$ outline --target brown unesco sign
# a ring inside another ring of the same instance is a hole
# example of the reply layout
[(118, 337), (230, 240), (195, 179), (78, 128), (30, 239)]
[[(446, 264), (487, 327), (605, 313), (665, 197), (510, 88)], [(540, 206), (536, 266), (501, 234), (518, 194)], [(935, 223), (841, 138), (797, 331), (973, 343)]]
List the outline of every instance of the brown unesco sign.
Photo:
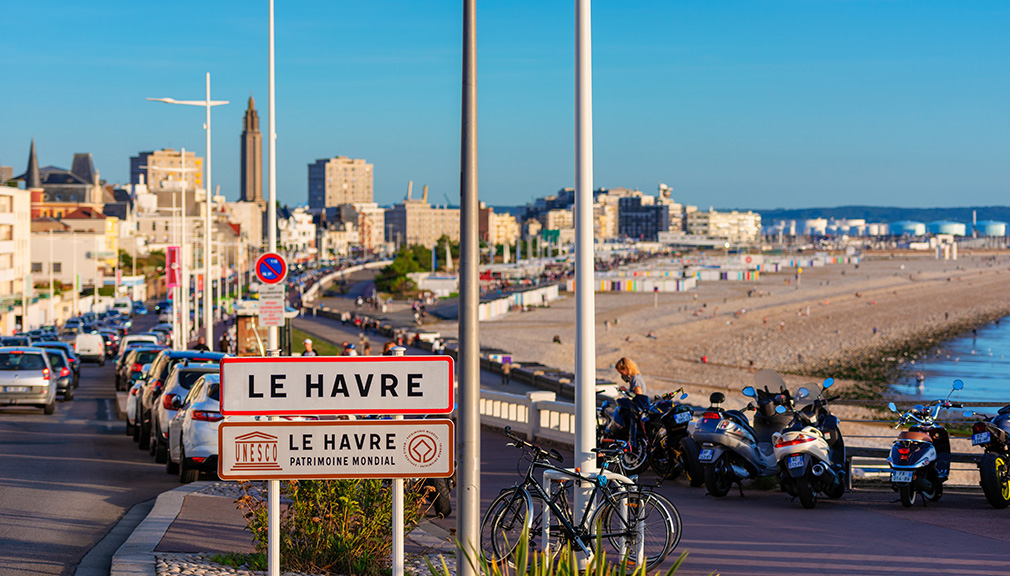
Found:
[(219, 427), (219, 476), (226, 480), (379, 478), (449, 477), (454, 471), (454, 424), (449, 419), (411, 419), (407, 420), (321, 421), (223, 422)]

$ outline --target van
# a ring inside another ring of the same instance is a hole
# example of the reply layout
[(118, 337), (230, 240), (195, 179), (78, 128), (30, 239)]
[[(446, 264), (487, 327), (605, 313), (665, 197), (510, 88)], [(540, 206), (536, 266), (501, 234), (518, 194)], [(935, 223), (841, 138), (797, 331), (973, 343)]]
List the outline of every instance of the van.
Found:
[(117, 311), (126, 316), (132, 316), (133, 308), (133, 301), (129, 298), (117, 298), (114, 302), (112, 309)]
[(106, 352), (103, 336), (99, 334), (78, 334), (75, 339), (74, 344), (75, 351), (82, 361), (88, 361), (95, 362), (104, 367)]

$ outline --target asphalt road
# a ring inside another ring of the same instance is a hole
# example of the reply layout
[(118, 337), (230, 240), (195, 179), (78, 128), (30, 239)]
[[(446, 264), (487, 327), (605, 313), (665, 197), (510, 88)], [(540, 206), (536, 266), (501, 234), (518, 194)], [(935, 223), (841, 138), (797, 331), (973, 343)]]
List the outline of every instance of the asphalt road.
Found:
[[(125, 433), (125, 424), (116, 415), (113, 364), (107, 361), (105, 367), (87, 363), (82, 367), (80, 385), (73, 402), (59, 402), (55, 414), (46, 416), (37, 408), (0, 407), (0, 575), (71, 575), (87, 552), (98, 543), (132, 507), (178, 485), (178, 478), (166, 474), (164, 465), (155, 464), (146, 451), (140, 451)], [(156, 316), (136, 318), (135, 332), (156, 323)]]

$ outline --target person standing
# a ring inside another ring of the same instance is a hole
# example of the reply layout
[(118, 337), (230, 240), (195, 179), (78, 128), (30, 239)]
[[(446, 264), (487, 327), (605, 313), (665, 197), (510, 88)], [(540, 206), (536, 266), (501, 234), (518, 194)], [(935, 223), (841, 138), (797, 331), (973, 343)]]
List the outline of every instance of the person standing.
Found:
[(511, 358), (506, 358), (502, 365), (502, 385), (507, 386), (511, 383), (511, 375), (512, 367)]
[(207, 346), (206, 341), (204, 336), (200, 336), (197, 343), (192, 348), (192, 350), (199, 351), (210, 351), (209, 347)]
[(314, 350), (312, 340), (310, 339), (305, 339), (303, 342), (304, 349), (301, 355), (304, 357), (313, 357), (318, 356), (318, 353)]

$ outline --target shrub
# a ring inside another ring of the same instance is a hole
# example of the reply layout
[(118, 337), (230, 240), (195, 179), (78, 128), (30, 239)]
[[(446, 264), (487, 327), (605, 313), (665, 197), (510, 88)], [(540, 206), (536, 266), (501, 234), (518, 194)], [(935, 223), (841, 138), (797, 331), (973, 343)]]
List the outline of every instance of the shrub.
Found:
[[(383, 574), (388, 571), (392, 543), (391, 536), (392, 502), (391, 485), (387, 480), (281, 481), (280, 556), (283, 570), (312, 573), (336, 573), (364, 576)], [(237, 501), (253, 537), (256, 551), (264, 555), (268, 548), (268, 518), (265, 492), (247, 482), (242, 482), (243, 494)], [(404, 499), (405, 532), (412, 530), (422, 518), (426, 490), (419, 483), (407, 482)]]

